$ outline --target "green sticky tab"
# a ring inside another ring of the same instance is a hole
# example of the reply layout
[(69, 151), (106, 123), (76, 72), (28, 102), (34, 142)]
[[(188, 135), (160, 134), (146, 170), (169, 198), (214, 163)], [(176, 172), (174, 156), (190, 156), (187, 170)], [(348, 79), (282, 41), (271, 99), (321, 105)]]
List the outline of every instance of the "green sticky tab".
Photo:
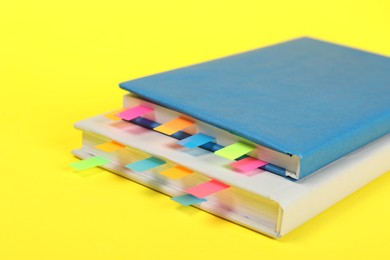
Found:
[(83, 170), (88, 169), (106, 164), (107, 162), (108, 164), (108, 160), (105, 159), (97, 156), (94, 156), (89, 158), (72, 163), (70, 165), (68, 165), (77, 170)]
[(217, 154), (217, 155), (231, 160), (235, 160), (235, 159), (240, 157), (254, 150), (256, 148), (252, 146), (245, 143), (239, 142), (236, 143), (232, 144), (221, 149), (216, 151), (215, 154)]

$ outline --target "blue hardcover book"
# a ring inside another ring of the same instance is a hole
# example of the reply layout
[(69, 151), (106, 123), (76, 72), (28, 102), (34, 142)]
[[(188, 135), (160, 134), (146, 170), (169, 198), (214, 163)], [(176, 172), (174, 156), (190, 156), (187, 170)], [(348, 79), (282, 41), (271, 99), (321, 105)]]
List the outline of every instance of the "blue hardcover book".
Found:
[[(254, 156), (269, 162), (272, 167), (262, 166), (276, 173), (298, 179), (306, 177), (319, 169), (390, 132), (390, 58), (309, 38), (301, 38), (295, 40), (195, 65), (129, 81), (119, 84), (122, 88), (136, 95), (136, 97), (190, 117), (213, 129), (220, 129), (227, 134), (242, 138), (242, 142), (257, 146), (261, 152)], [(276, 169), (285, 169), (282, 174)]]

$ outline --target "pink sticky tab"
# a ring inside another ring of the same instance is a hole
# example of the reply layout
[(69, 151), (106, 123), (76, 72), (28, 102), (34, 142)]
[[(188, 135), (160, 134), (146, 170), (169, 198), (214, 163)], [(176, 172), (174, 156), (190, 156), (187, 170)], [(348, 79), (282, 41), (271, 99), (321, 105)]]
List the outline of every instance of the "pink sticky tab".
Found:
[(241, 160), (231, 163), (231, 165), (233, 168), (243, 172), (246, 172), (254, 170), (258, 168), (267, 164), (269, 163), (252, 157), (248, 157)]
[(220, 182), (216, 180), (213, 180), (206, 182), (193, 187), (186, 190), (187, 193), (199, 198), (203, 198), (207, 196), (215, 193), (222, 190), (229, 188), (230, 186)]
[(127, 109), (117, 114), (116, 116), (120, 117), (122, 119), (127, 120), (131, 120), (140, 116), (144, 115), (153, 111), (154, 110), (150, 108), (145, 106), (139, 105), (140, 106), (133, 107), (129, 109)]

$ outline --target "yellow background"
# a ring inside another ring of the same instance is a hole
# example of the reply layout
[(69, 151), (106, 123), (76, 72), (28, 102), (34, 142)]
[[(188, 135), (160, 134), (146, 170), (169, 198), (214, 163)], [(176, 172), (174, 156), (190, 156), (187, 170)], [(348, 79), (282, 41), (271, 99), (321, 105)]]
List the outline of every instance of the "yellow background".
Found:
[(389, 221), (390, 217), (390, 174), (383, 176), (302, 226), (279, 241), (274, 240), (191, 207), (182, 209), (163, 195), (99, 169), (88, 175), (79, 175), (66, 166), (76, 160), (69, 151), (80, 146), (81, 136), (72, 126), (75, 121), (120, 107), (123, 91), (116, 86), (122, 81), (271, 44), (304, 35), (312, 36), (390, 56), (390, 4), (389, 0), (265, 1), (140, 1), (97, 1), (46, 1), (31, 1), (1, 1), (0, 6), (0, 120), (1, 124), (0, 183), (0, 259), (284, 259), (390, 259)]

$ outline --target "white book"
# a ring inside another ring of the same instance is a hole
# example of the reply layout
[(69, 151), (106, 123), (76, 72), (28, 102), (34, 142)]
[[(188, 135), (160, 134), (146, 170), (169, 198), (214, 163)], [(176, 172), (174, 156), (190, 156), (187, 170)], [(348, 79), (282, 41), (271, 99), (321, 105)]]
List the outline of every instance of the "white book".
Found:
[[(79, 158), (86, 158), (97, 155), (110, 161), (101, 167), (173, 197), (185, 194), (184, 190), (211, 179), (215, 179), (231, 187), (206, 197), (206, 201), (193, 206), (275, 238), (281, 237), (361, 187), (383, 174), (390, 169), (390, 134), (383, 137), (359, 149), (319, 170), (307, 178), (294, 182), (269, 172), (259, 170), (258, 174), (251, 176), (239, 174), (229, 167), (230, 161), (200, 148), (190, 149), (178, 146), (176, 139), (125, 121), (115, 121), (102, 115), (78, 122), (74, 126), (83, 131), (83, 143), (82, 148), (72, 152)], [(163, 165), (143, 172), (135, 172), (123, 166), (152, 156), (167, 162)], [(195, 172), (180, 179), (174, 180), (164, 176), (159, 172), (176, 165), (181, 165)], [(115, 141), (125, 145), (125, 148), (110, 152), (104, 152), (94, 146), (111, 141)]]

